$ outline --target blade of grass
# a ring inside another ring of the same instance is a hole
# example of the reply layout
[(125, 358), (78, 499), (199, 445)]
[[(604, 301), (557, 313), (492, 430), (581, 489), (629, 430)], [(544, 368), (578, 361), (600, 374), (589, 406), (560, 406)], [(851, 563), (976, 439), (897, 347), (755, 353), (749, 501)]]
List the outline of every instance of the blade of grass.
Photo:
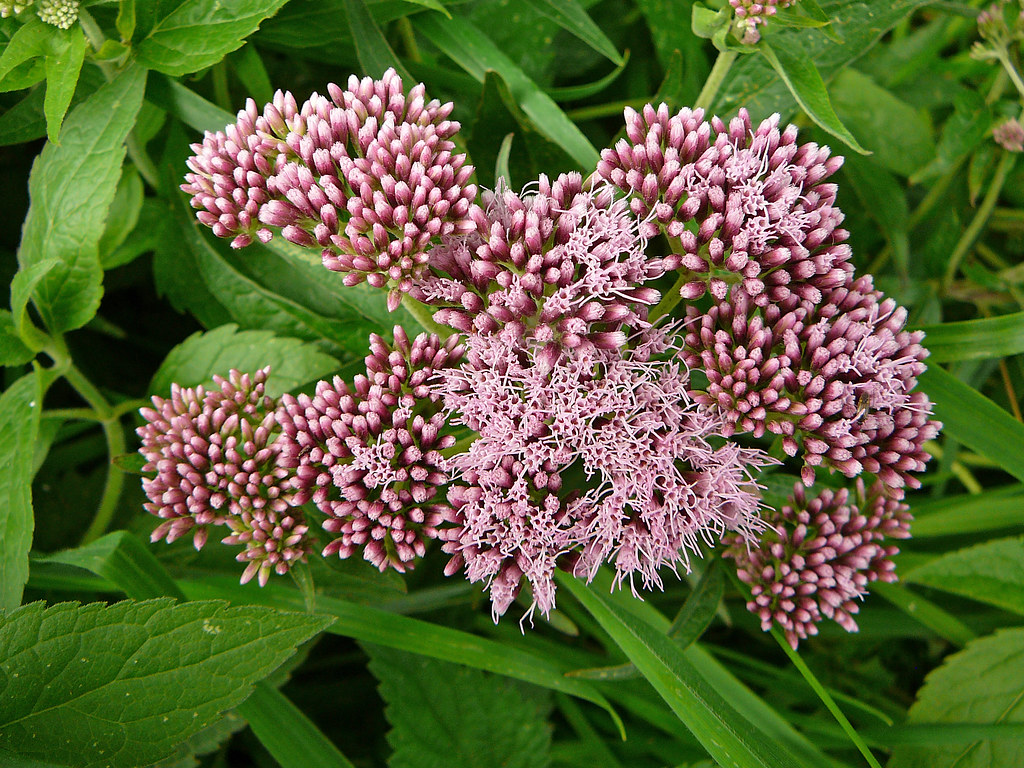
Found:
[(622, 65), (624, 61), (612, 42), (593, 21), (577, 0), (525, 0), (526, 4), (550, 19), (617, 65)]
[(922, 327), (926, 334), (925, 344), (930, 352), (929, 362), (945, 362), (975, 359), (998, 358), (1024, 353), (1024, 311), (997, 317), (932, 325)]

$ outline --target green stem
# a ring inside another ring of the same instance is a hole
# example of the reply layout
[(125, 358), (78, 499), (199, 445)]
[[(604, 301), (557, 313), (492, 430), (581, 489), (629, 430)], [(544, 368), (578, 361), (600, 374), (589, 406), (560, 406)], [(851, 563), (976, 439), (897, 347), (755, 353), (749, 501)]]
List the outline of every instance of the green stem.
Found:
[(671, 313), (682, 299), (681, 290), (685, 284), (692, 281), (693, 276), (688, 270), (684, 270), (680, 274), (675, 283), (662, 297), (658, 304), (651, 310), (648, 316), (649, 321), (653, 323), (660, 318)]
[(42, 411), (41, 420), (78, 420), (102, 422), (105, 420), (97, 412), (89, 408), (67, 408), (63, 409), (54, 409)]
[(432, 318), (432, 310), (426, 305), (413, 299), (409, 296), (403, 296), (402, 305), (424, 329), (430, 333), (436, 333), (439, 337), (443, 339), (454, 333), (453, 329), (448, 328), (437, 323)]
[(1011, 80), (1022, 98), (1024, 98), (1024, 80), (1009, 55), (1005, 47), (1002, 51), (1003, 55), (999, 56), (999, 60), (1003, 66), (1004, 70)]
[(980, 235), (997, 202), (1003, 187), (1016, 162), (1017, 157), (1016, 153), (1004, 152), (988, 190), (974, 217), (961, 237), (950, 257), (943, 281), (943, 288), (948, 290), (954, 279), (961, 261), (971, 249), (975, 241)]
[(738, 56), (736, 51), (727, 50), (720, 52), (706, 81), (696, 101), (695, 106), (706, 110), (710, 109), (714, 100), (732, 65)]
[[(124, 433), (119, 419), (105, 398), (86, 376), (71, 363), (64, 373), (65, 379), (92, 408), (100, 418), (110, 459), (125, 453), (127, 449)], [(108, 467), (105, 483), (97, 511), (82, 539), (82, 544), (88, 543), (100, 537), (106, 530), (112, 519), (122, 492), (125, 475), (111, 462)]]
[(422, 62), (422, 57), (415, 36), (414, 28), (408, 17), (401, 17), (397, 23), (398, 29), (408, 60), (418, 63)]
[(829, 693), (799, 655), (792, 647), (778, 628), (773, 627), (771, 633), (790, 660), (834, 717), (848, 737), (872, 768), (882, 768), (863, 739), (857, 732)]

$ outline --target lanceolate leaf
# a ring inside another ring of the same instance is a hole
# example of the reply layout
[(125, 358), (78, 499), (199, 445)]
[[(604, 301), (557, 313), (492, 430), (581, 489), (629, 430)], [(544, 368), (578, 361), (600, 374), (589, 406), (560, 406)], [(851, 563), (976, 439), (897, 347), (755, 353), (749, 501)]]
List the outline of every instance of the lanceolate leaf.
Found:
[(159, 20), (137, 47), (138, 60), (148, 67), (173, 76), (178, 76), (203, 69), (218, 62), (228, 53), (241, 47), (246, 37), (255, 31), (263, 20), (275, 14), (288, 0), (185, 0), (169, 15)]
[(75, 91), (78, 78), (84, 59), (87, 44), (81, 25), (75, 25), (69, 30), (64, 31), (60, 38), (59, 49), (46, 57), (46, 89), (44, 105), (48, 137), (51, 142), (57, 142), (62, 122)]
[(46, 259), (55, 258), (60, 261), (36, 286), (33, 297), (46, 325), (53, 331), (61, 332), (81, 327), (94, 316), (102, 295), (102, 271), (98, 254), (98, 244), (104, 229), (107, 212), (115, 192), (125, 151), (123, 144), (141, 105), (146, 74), (143, 68), (133, 65), (73, 110), (63, 126), (60, 145), (48, 144), (34, 162), (29, 184), (32, 202), (25, 223), (18, 258), (21, 268), (26, 269)]
[(925, 346), (929, 349), (929, 362), (943, 362), (973, 359), (986, 359), (1006, 357), (1024, 352), (1024, 311), (996, 317), (926, 326), (922, 328), (926, 332)]
[(0, 711), (0, 748), (36, 759), (89, 768), (131, 768), (150, 764), (170, 754), (174, 746), (247, 698), (255, 682), (267, 676), (294, 653), (295, 648), (331, 623), (322, 616), (281, 612), (250, 606), (230, 607), (221, 602), (175, 604), (171, 599), (160, 599), (142, 602), (126, 601), (112, 605), (63, 603), (48, 608), (36, 602), (8, 614), (0, 627), (0, 695), (5, 703)]
[(1019, 614), (1024, 614), (1024, 538), (1008, 538), (989, 542), (973, 547), (949, 553), (905, 574), (903, 578), (908, 581), (929, 586), (976, 600), (992, 604)]
[(623, 59), (613, 44), (589, 16), (577, 0), (525, 0), (527, 4), (554, 21), (566, 30), (618, 65), (623, 64)]
[(389, 68), (393, 67), (402, 78), (406, 88), (411, 87), (415, 81), (396, 56), (376, 22), (370, 14), (363, 0), (345, 0), (345, 6), (360, 64), (367, 75), (378, 79)]
[(1018, 484), (1004, 489), (974, 494), (947, 497), (916, 505), (914, 509), (915, 519), (912, 526), (912, 533), (915, 538), (942, 536), (952, 536), (1010, 528), (1019, 526), (1021, 521), (1021, 510), (1024, 506), (1024, 486)]

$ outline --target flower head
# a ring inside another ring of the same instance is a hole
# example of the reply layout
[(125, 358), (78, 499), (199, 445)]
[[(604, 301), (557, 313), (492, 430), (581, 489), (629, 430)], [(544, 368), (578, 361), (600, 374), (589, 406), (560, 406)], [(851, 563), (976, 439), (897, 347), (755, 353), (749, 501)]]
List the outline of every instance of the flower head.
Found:
[(758, 27), (766, 23), (768, 19), (775, 15), (779, 8), (789, 8), (796, 0), (729, 0), (730, 4), (734, 8), (735, 25), (740, 34), (741, 43), (753, 45), (760, 40), (760, 33)]
[(896, 582), (893, 559), (899, 547), (884, 544), (886, 538), (908, 538), (911, 518), (907, 506), (889, 497), (879, 482), (867, 490), (859, 479), (855, 491), (825, 489), (811, 498), (800, 484), (795, 485), (793, 495), (781, 510), (764, 513), (768, 529), (757, 542), (739, 535), (727, 537), (725, 556), (735, 559), (740, 579), (751, 586), (752, 600), (746, 607), (758, 616), (765, 632), (775, 625), (781, 628), (794, 649), (800, 640), (818, 634), (817, 623), (828, 617), (850, 632), (858, 629), (853, 616), (859, 611), (859, 601), (867, 592), (867, 585), (873, 581)]
[(754, 128), (745, 109), (727, 124), (715, 117), (705, 122), (703, 110), (683, 109), (673, 116), (664, 103), (657, 108), (647, 104), (641, 113), (626, 109), (627, 138), (602, 153), (597, 173), (620, 189), (632, 193), (629, 204), (641, 219), (652, 215), (671, 238), (678, 238), (681, 252), (664, 261), (667, 269), (683, 268), (692, 279), (681, 288), (684, 298), (695, 299), (709, 291), (716, 300), (723, 300), (733, 285), (740, 285), (758, 306), (787, 301), (791, 296), (817, 303), (823, 291), (843, 285), (853, 270), (842, 213), (835, 205), (837, 185), (825, 181), (842, 165), (842, 158), (830, 156), (830, 149), (813, 143), (798, 145), (795, 126), (780, 131), (776, 114)]
[(370, 337), (371, 353), (366, 359), (367, 375), (356, 377), (351, 388), (339, 378), (318, 383), (314, 397), (284, 395), (277, 417), (282, 429), (283, 463), (295, 469), (300, 500), (312, 499), (328, 517), (322, 527), (337, 537), (323, 551), (346, 559), (361, 547), (365, 558), (383, 571), (389, 567), (404, 573), (425, 551), (425, 541), (438, 536), (438, 526), (451, 517), (440, 488), (448, 482), (446, 461), (440, 452), (455, 443), (440, 409), (439, 398), (429, 386), (439, 370), (457, 363), (462, 353), (453, 336), (443, 343), (436, 335), (422, 334), (411, 342), (401, 327), (395, 327), (393, 346), (375, 334)]
[(0, 2), (0, 18), (7, 18), (11, 16), (16, 16), (21, 13), (27, 8), (34, 4), (34, 0), (18, 0), (12, 1), (8, 0), (4, 2)]
[(993, 139), (1005, 150), (1018, 153), (1024, 151), (1024, 127), (1019, 120), (1011, 118), (1006, 120), (993, 129)]
[(77, 21), (80, 2), (76, 0), (40, 0), (37, 10), (37, 15), (44, 22), (62, 29), (68, 29)]
[(292, 483), (294, 473), (281, 464), (273, 400), (264, 394), (268, 368), (251, 375), (232, 370), (227, 379), (215, 376), (216, 389), (171, 387), (171, 398), (153, 397), (154, 408), (140, 409), (148, 424), (138, 429), (146, 462), (143, 469), (157, 475), (143, 480), (143, 488), (150, 501), (144, 506), (149, 512), (165, 520), (152, 534), (153, 542), (163, 538), (170, 542), (191, 531), (197, 550), (205, 544), (212, 526), (226, 525), (234, 532), (222, 541), (229, 544), (250, 543), (250, 539), (237, 537), (242, 530), (260, 531), (261, 556), (244, 553), (238, 559), (257, 564), (242, 577), (245, 582), (258, 572), (260, 584), (265, 583), (271, 570), (283, 575), (294, 561), (303, 559), (309, 546)]
[(460, 125), (448, 119), (453, 105), (426, 100), (422, 83), (405, 95), (401, 78), (390, 68), (380, 80), (350, 78), (347, 90), (330, 83), (327, 97), (315, 93), (298, 109), (290, 94), (279, 94), (260, 116), (252, 102), (226, 134), (208, 134), (203, 145), (197, 145), (183, 189), (193, 195), (192, 205), (202, 211), (198, 217), (221, 237), (233, 236), (236, 248), (251, 243), (253, 234), (266, 241), (277, 228), (291, 243), (320, 248), (326, 268), (345, 273), (345, 284), (353, 285), (366, 280), (376, 287), (392, 286), (388, 304), (392, 309), (425, 271), (431, 241), (469, 228), (468, 214), (477, 189), (468, 182), (473, 170), (451, 142)]
[[(726, 530), (757, 531), (758, 496), (750, 473), (768, 460), (762, 453), (730, 444), (716, 448), (713, 443), (723, 425), (713, 411), (691, 404), (686, 394), (687, 378), (663, 332), (652, 331), (637, 337), (624, 352), (584, 346), (550, 358), (538, 341), (524, 343), (508, 332), (470, 336), (464, 365), (444, 371), (440, 387), (449, 415), (480, 434), (468, 451), (450, 458), (459, 482), (448, 494), (456, 513), (456, 526), (443, 532), (444, 550), (453, 555), (448, 574), (464, 566), (469, 581), (487, 581), (495, 619), (505, 612), (526, 579), (532, 587), (535, 606), (546, 614), (554, 605), (553, 572), (561, 556), (572, 552), (576, 572), (590, 579), (604, 560), (614, 564), (619, 582), (639, 576), (644, 586), (661, 586), (660, 567), (687, 567), (689, 553)], [(586, 476), (590, 489), (584, 493), (563, 491), (563, 477), (570, 473)]]
[(574, 348), (587, 341), (603, 348), (615, 348), (624, 342), (623, 328), (643, 326), (647, 306), (657, 302), (659, 293), (643, 284), (665, 272), (659, 260), (646, 256), (646, 234), (655, 232), (631, 214), (624, 200), (610, 186), (587, 187), (578, 173), (560, 175), (554, 182), (541, 175), (535, 192), (516, 194), (502, 185), (485, 199), (486, 207), (472, 210), (476, 230), (466, 236), (449, 238), (431, 252), (430, 263), (435, 274), (421, 280), (412, 295), (427, 303), (444, 307), (434, 314), (435, 320), (463, 332), (490, 334), (506, 328), (518, 336), (535, 338), (554, 347)]

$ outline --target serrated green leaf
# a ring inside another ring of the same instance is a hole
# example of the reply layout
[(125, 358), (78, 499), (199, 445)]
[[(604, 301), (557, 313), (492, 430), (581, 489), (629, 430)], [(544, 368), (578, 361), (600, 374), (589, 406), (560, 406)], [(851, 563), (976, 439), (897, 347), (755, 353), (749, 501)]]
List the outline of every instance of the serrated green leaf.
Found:
[(44, 23), (35, 16), (31, 16), (15, 33), (0, 56), (0, 91), (17, 90), (27, 86), (22, 82), (5, 82), (8, 75), (18, 67), (35, 58), (45, 57), (50, 50), (52, 40), (58, 36), (59, 32), (55, 27)]
[(148, 67), (172, 76), (179, 76), (200, 70), (217, 63), (228, 53), (241, 47), (246, 37), (256, 31), (263, 20), (275, 14), (288, 0), (185, 0), (168, 15), (158, 21), (136, 47), (138, 60)]
[(641, 672), (713, 758), (724, 768), (752, 768), (757, 767), (796, 768), (791, 755), (788, 759), (774, 743), (741, 715), (704, 678), (669, 638), (621, 608), (601, 590), (592, 590), (576, 579), (558, 574), (560, 583), (579, 600)]
[(479, 29), (463, 18), (446, 19), (438, 14), (425, 14), (417, 19), (417, 29), (421, 32), (479, 82), (484, 83), (488, 70), (499, 74), (524, 113), (530, 117), (539, 132), (566, 151), (586, 173), (595, 168), (600, 156), (590, 142), (549, 96), (545, 93)]
[(623, 64), (623, 58), (611, 41), (590, 17), (577, 0), (524, 0), (527, 4), (600, 53), (617, 65)]
[(394, 68), (407, 86), (415, 81), (402, 64), (387, 41), (376, 22), (370, 14), (363, 0), (345, 0), (345, 6), (359, 62), (366, 74), (377, 79), (389, 68)]
[(987, 542), (976, 546), (948, 553), (904, 574), (904, 580), (932, 587), (990, 604), (1024, 615), (1024, 538), (1007, 538)]
[(821, 128), (842, 141), (859, 154), (870, 154), (857, 141), (836, 115), (823, 80), (813, 62), (781, 46), (776, 49), (763, 40), (758, 48), (790, 90), (796, 102), (812, 120)]
[(31, 201), (18, 254), (19, 265), (26, 269), (47, 259), (56, 258), (60, 263), (39, 282), (32, 295), (46, 326), (56, 333), (81, 327), (95, 315), (102, 295), (102, 270), (98, 255), (98, 244), (103, 232), (107, 212), (115, 193), (125, 149), (123, 144), (141, 105), (146, 73), (141, 67), (132, 66), (77, 107), (65, 121), (60, 145), (48, 144), (34, 162), (29, 182)]
[(87, 42), (80, 25), (76, 25), (68, 30), (60, 30), (61, 34), (54, 42), (52, 51), (45, 58), (46, 85), (44, 105), (48, 139), (52, 142), (58, 143), (61, 125), (73, 97), (86, 52)]
[[(112, 605), (63, 603), (47, 608), (37, 602), (7, 614), (0, 630), (0, 689), (5, 703), (0, 716), (0, 748), (30, 757), (92, 768), (148, 765), (170, 754), (175, 746), (244, 700), (256, 682), (267, 676), (295, 652), (295, 648), (331, 623), (325, 617), (276, 611), (250, 606), (230, 607), (220, 602), (174, 604), (169, 598), (140, 602), (126, 601)], [(38, 739), (40, 734), (60, 734), (60, 738)]]
[(926, 334), (924, 344), (930, 352), (929, 361), (942, 362), (1009, 357), (1024, 352), (1024, 311), (996, 317), (926, 326), (922, 327)]
[(369, 669), (380, 682), (379, 691), (387, 706), (385, 714), (392, 727), (387, 739), (394, 751), (388, 762), (389, 768), (446, 768), (450, 766), (472, 766), (476, 768), (542, 768), (548, 765), (552, 730), (546, 719), (551, 706), (549, 697), (536, 688), (472, 669), (381, 646), (365, 645), (371, 659)]
[[(947, 658), (943, 666), (929, 674), (909, 712), (908, 723), (999, 725), (1024, 724), (1024, 654), (1024, 629), (1016, 628), (998, 631), (994, 634), (971, 642), (964, 650)], [(1001, 739), (987, 738), (966, 745), (942, 743), (896, 747), (888, 768), (999, 768), (1024, 764), (1024, 740), (1018, 737)]]
[(237, 325), (229, 324), (207, 332), (197, 332), (170, 351), (154, 377), (150, 389), (155, 394), (165, 395), (173, 382), (186, 387), (212, 383), (213, 374), (226, 376), (230, 369), (251, 373), (268, 365), (271, 369), (267, 384), (267, 394), (276, 397), (301, 385), (330, 375), (338, 370), (340, 363), (311, 344), (298, 339), (277, 336), (267, 331), (239, 331)]
[(19, 379), (0, 395), (0, 433), (5, 437), (0, 442), (0, 503), (0, 539), (4, 543), (0, 548), (0, 609), (10, 610), (20, 605), (24, 586), (28, 578), (28, 554), (31, 547), (34, 525), (32, 498), (33, 454), (41, 407), (39, 374), (31, 373)]
[(1024, 480), (1024, 453), (1008, 447), (1024, 445), (1024, 425), (1017, 421), (1008, 413), (986, 397), (937, 366), (931, 366), (919, 379), (920, 385), (933, 401), (935, 417), (944, 424), (944, 432), (978, 453), (988, 458), (1020, 480)]

